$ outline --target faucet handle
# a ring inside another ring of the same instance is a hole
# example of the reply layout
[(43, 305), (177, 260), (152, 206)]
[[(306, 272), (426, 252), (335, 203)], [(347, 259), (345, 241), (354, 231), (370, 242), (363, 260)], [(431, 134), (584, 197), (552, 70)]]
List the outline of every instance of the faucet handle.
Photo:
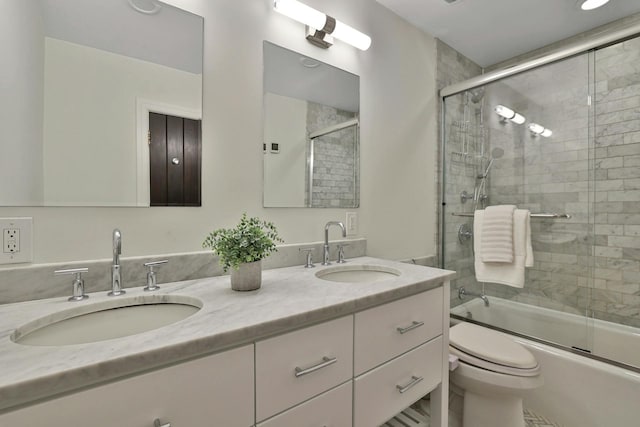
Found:
[(67, 299), (70, 301), (79, 301), (90, 298), (84, 292), (84, 281), (82, 278), (82, 273), (88, 273), (88, 268), (75, 268), (73, 269), (68, 269), (58, 270), (54, 271), (54, 275), (75, 275), (73, 282), (73, 295)]
[(161, 261), (156, 261), (144, 263), (144, 266), (148, 268), (147, 277), (147, 285), (142, 289), (145, 291), (155, 291), (161, 288), (156, 284), (156, 272), (153, 268), (158, 268), (163, 265), (168, 263), (168, 260), (159, 260)]
[(349, 244), (345, 243), (341, 243), (343, 244), (337, 244), (338, 252), (338, 256), (337, 263), (346, 263), (344, 251), (344, 247), (349, 246)]
[(144, 266), (148, 267), (151, 269), (153, 269), (155, 267), (157, 267), (168, 263), (168, 260), (161, 260), (159, 261), (155, 261), (144, 263)]
[(313, 263), (312, 256), (312, 252), (316, 250), (315, 249), (314, 247), (309, 247), (305, 248), (300, 248), (299, 251), (306, 251), (306, 264), (303, 266), (306, 268), (312, 268), (316, 266)]
[(66, 269), (58, 270), (54, 271), (54, 275), (70, 275), (74, 274), (78, 276), (82, 274), (83, 273), (88, 273), (88, 268), (84, 267), (86, 268), (80, 268)]

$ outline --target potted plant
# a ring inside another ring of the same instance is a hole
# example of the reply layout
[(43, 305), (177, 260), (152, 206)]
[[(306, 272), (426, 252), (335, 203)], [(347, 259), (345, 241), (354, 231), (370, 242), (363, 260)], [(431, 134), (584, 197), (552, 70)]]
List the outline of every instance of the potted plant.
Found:
[(277, 250), (275, 242), (282, 242), (273, 223), (262, 220), (257, 217), (248, 218), (245, 212), (241, 218), (239, 223), (235, 228), (214, 230), (205, 239), (201, 246), (211, 248), (214, 253), (219, 256), (219, 261), (225, 272), (231, 268), (231, 286), (234, 291), (248, 291), (258, 289), (261, 285), (261, 260)]

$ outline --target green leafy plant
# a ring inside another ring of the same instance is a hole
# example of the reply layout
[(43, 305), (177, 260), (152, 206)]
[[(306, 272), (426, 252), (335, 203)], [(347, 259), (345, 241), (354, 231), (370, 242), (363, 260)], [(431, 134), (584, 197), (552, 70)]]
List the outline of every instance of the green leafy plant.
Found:
[(262, 220), (257, 217), (248, 218), (245, 212), (241, 218), (239, 223), (235, 228), (214, 230), (208, 235), (202, 244), (203, 248), (211, 248), (213, 252), (219, 256), (219, 261), (225, 272), (231, 267), (238, 269), (240, 264), (259, 261), (277, 250), (275, 242), (284, 242), (279, 236), (273, 223)]

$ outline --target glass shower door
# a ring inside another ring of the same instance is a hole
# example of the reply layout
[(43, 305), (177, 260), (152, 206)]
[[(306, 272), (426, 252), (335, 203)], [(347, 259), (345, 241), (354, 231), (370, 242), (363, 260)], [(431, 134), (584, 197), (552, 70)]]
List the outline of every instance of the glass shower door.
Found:
[[(591, 84), (589, 78), (589, 54), (584, 54), (500, 80), (476, 89), (447, 97), (444, 101), (444, 146), (443, 183), (445, 202), (443, 209), (443, 266), (458, 271), (458, 277), (452, 285), (452, 313), (497, 327), (562, 345), (591, 351), (591, 339), (587, 318), (592, 287), (594, 225), (593, 146), (589, 132)], [(473, 212), (486, 206), (512, 204), (536, 214), (558, 214), (551, 218), (535, 215), (531, 218), (531, 236), (535, 264), (526, 270), (524, 288), (476, 282), (473, 247)], [(465, 293), (488, 294), (488, 308), (477, 298), (458, 295), (462, 286)]]
[(640, 367), (640, 342), (632, 337), (639, 336), (640, 318), (640, 61), (640, 38), (634, 38), (595, 51), (595, 108), (594, 112), (595, 156), (595, 255), (594, 286), (591, 303), (591, 312), (594, 324), (593, 350), (594, 354), (634, 366)]
[(309, 207), (323, 207), (350, 208), (359, 206), (359, 128), (358, 119), (356, 118), (310, 133), (305, 182), (305, 205)]

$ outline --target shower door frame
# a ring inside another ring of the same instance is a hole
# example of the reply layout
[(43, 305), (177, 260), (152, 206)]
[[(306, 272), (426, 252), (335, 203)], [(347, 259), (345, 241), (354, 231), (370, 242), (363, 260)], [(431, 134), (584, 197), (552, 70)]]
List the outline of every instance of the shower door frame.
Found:
[(539, 58), (533, 59), (508, 68), (494, 71), (457, 83), (445, 87), (438, 92), (442, 103), (445, 97), (457, 94), (473, 88), (481, 86), (533, 69), (574, 56), (582, 54), (595, 49), (601, 48), (640, 36), (640, 22), (621, 29), (582, 41), (571, 44), (569, 46), (555, 50)]
[(340, 123), (332, 125), (308, 135), (308, 149), (309, 153), (307, 157), (307, 193), (306, 207), (313, 207), (313, 188), (314, 166), (314, 158), (315, 140), (322, 137), (351, 127), (355, 127), (354, 144), (354, 172), (353, 176), (354, 190), (354, 203), (350, 208), (355, 208), (359, 207), (359, 156), (360, 151), (359, 147), (360, 135), (359, 131), (360, 127), (359, 117), (355, 117)]
[[(589, 215), (588, 225), (591, 229), (591, 233), (595, 233), (595, 203), (594, 199), (595, 191), (595, 180), (592, 176), (595, 162), (595, 76), (595, 51), (633, 38), (640, 37), (640, 22), (628, 27), (597, 36), (585, 41), (572, 44), (567, 47), (553, 51), (547, 55), (504, 69), (481, 75), (446, 87), (440, 90), (441, 109), (440, 114), (440, 134), (439, 155), (440, 167), (439, 176), (440, 180), (439, 203), (441, 211), (439, 217), (439, 247), (438, 253), (440, 266), (444, 268), (445, 256), (445, 242), (447, 215), (446, 209), (447, 205), (445, 168), (446, 164), (445, 137), (448, 137), (446, 123), (446, 109), (445, 98), (479, 87), (556, 62), (584, 54), (588, 54), (588, 91), (589, 95), (588, 130), (589, 153), (588, 162), (589, 174)], [(482, 324), (484, 326), (543, 343), (564, 350), (640, 373), (640, 368), (577, 349), (568, 348), (564, 345), (529, 336), (513, 331)], [(589, 296), (586, 309), (587, 332), (594, 319), (588, 314), (591, 303)], [(592, 291), (594, 278), (590, 275), (588, 290)], [(594, 260), (592, 256), (589, 262), (589, 268), (593, 268)], [(588, 341), (592, 341), (593, 337), (589, 335)], [(470, 320), (473, 324), (477, 322)]]

